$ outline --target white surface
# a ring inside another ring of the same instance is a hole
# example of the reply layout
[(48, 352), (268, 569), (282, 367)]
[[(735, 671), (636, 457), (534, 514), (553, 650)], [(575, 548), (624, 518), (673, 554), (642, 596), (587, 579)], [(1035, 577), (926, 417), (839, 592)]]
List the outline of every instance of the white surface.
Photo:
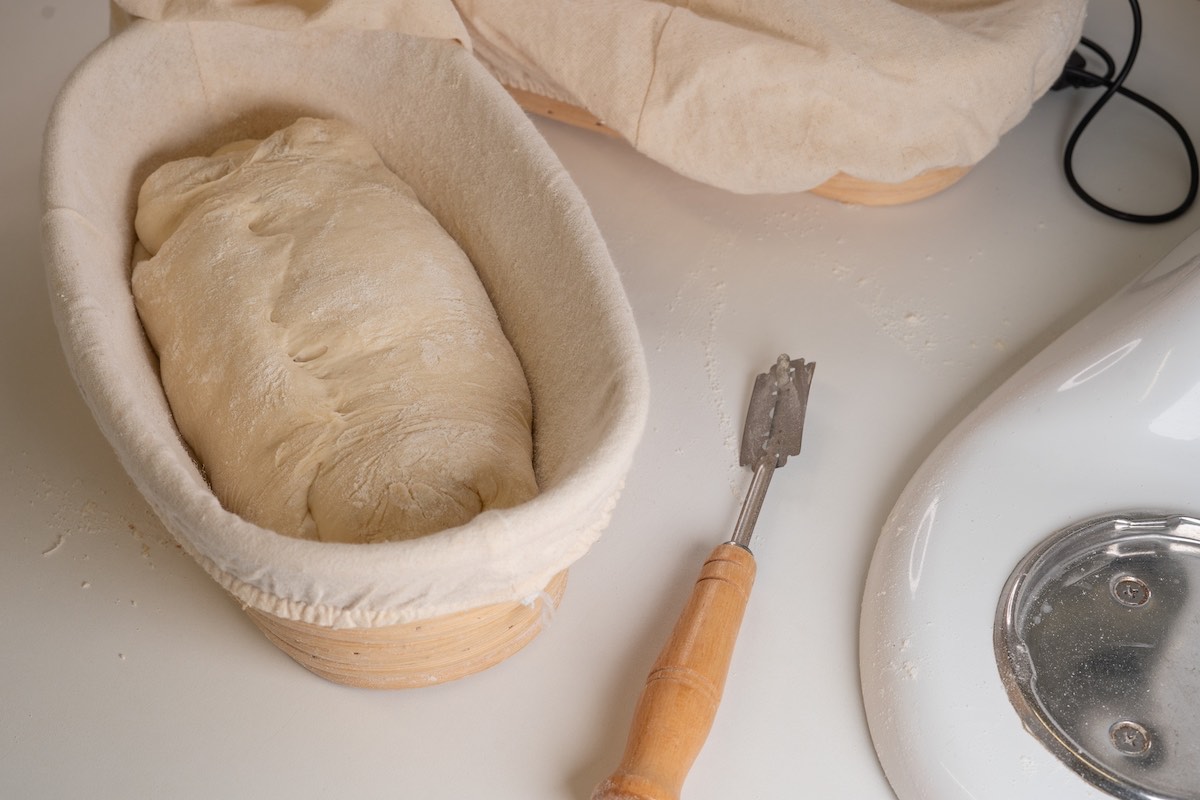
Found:
[[(631, 296), (648, 356), (653, 395), (649, 427), (612, 527), (576, 568), (553, 626), (524, 651), (493, 670), (454, 684), (389, 695), (336, 687), (311, 676), (267, 643), (226, 595), (166, 538), (97, 432), (65, 371), (45, 299), (38, 248), (37, 172), (41, 129), (53, 95), (74, 64), (106, 34), (104, 3), (7, 3), (0, 10), (3, 287), (0, 435), (3, 523), (0, 552), (0, 797), (357, 797), (583, 799), (619, 758), (636, 693), (709, 548), (728, 534), (747, 479), (736, 466), (736, 444), (751, 378), (782, 351), (818, 362), (802, 453), (776, 476), (758, 528), (759, 574), (720, 714), (686, 787), (688, 798), (891, 797), (869, 739), (859, 688), (857, 634), (863, 583), (878, 530), (912, 472), (945, 434), (1022, 363), (1200, 226), (1200, 209), (1161, 228), (1136, 227), (1099, 217), (1070, 194), (1057, 166), (1066, 128), (1088, 101), (1082, 94), (1049, 96), (959, 186), (913, 206), (879, 210), (845, 207), (809, 196), (737, 197), (677, 178), (616, 142), (548, 123), (538, 123), (589, 200)], [(1182, 152), (1156, 121), (1116, 100), (1081, 145), (1078, 168), (1090, 186), (1125, 204), (1161, 209), (1183, 194)], [(1146, 39), (1131, 81), (1200, 133), (1199, 2), (1159, 0), (1146, 9)], [(1123, 54), (1129, 25), (1121, 2), (1094, 5), (1087, 34)]]
[(861, 643), (864, 702), (880, 758), (900, 798), (937, 800), (1039, 797), (1061, 800), (1097, 800), (1106, 794), (1084, 782), (1025, 731), (998, 675), (993, 648), (993, 624), (1004, 585), (1020, 560), (1050, 534), (1076, 523), (1111, 513), (1196, 513), (1200, 508), (1195, 476), (1200, 473), (1200, 313), (1200, 235), (1198, 231), (1155, 267), (1041, 353), (966, 419), (921, 467), (884, 526), (866, 584)]

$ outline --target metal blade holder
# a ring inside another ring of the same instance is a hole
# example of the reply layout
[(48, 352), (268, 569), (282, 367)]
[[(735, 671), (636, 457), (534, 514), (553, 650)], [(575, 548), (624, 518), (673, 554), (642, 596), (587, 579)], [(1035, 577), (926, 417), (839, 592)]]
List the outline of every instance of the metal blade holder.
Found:
[(769, 372), (757, 375), (750, 399), (741, 444), (740, 465), (753, 469), (752, 480), (735, 525), (731, 542), (747, 550), (774, 470), (786, 464), (787, 458), (800, 453), (807, 402), (815, 365), (800, 359), (793, 360), (783, 353)]

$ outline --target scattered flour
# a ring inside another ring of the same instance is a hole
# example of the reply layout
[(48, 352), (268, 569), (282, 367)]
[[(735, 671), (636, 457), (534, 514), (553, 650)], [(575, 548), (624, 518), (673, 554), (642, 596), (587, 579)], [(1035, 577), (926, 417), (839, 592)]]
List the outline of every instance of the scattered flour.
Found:
[(671, 343), (677, 346), (682, 344), (686, 353), (698, 348), (703, 364), (708, 404), (725, 448), (731, 455), (729, 463), (731, 493), (737, 497), (742, 489), (742, 469), (737, 465), (740, 432), (726, 400), (721, 378), (722, 371), (717, 349), (722, 324), (728, 309), (728, 288), (725, 282), (717, 277), (717, 267), (709, 267), (688, 272), (666, 309), (671, 318), (659, 338), (657, 348), (660, 353)]
[[(36, 474), (29, 468), (23, 471), (9, 469), (10, 477), (17, 478), (16, 482), (37, 487), (34, 492), (22, 492), (31, 498), (31, 507), (46, 509), (45, 528), (54, 532), (56, 538), (39, 552), (45, 558), (69, 553), (73, 559), (85, 561), (91, 559), (87, 551), (79, 552), (78, 543), (83, 542), (85, 547), (101, 539), (120, 545), (121, 539), (110, 536), (115, 531), (127, 531), (139, 543), (141, 556), (148, 567), (154, 569), (152, 557), (156, 547), (178, 547), (147, 506), (138, 501), (123, 504), (128, 508), (119, 509), (103, 490), (98, 490), (98, 499), (80, 498), (84, 493), (97, 490), (88, 488), (80, 478), (67, 483)], [(90, 588), (90, 582), (83, 581), (81, 588)]]

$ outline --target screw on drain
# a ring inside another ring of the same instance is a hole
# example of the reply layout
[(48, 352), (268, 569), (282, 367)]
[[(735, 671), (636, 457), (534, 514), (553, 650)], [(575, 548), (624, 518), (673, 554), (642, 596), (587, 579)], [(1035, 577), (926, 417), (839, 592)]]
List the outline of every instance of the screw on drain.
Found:
[(1149, 601), (1151, 593), (1150, 588), (1143, 580), (1131, 575), (1121, 575), (1114, 578), (1110, 586), (1113, 597), (1120, 603), (1128, 607), (1139, 607), (1144, 605)]
[(1110, 740), (1115, 748), (1120, 752), (1127, 755), (1136, 756), (1145, 754), (1151, 749), (1152, 741), (1149, 731), (1143, 726), (1133, 721), (1124, 720), (1114, 723), (1109, 730)]

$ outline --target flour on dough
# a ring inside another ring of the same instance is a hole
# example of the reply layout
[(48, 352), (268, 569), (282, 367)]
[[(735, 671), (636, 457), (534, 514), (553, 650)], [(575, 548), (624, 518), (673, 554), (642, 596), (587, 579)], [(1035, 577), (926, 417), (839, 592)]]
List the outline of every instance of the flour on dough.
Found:
[(141, 189), (135, 225), (140, 245), (131, 279), (136, 307), (160, 362), (162, 382), (178, 428), (205, 468), (214, 492), (229, 510), (281, 534), (325, 541), (371, 542), (415, 537), (463, 524), (483, 510), (513, 506), (537, 494), (532, 465), (531, 400), (522, 369), (470, 260), (404, 182), (388, 169), (369, 142), (345, 123), (305, 118), (259, 142), (237, 142), (210, 156), (170, 162), (152, 174)]

